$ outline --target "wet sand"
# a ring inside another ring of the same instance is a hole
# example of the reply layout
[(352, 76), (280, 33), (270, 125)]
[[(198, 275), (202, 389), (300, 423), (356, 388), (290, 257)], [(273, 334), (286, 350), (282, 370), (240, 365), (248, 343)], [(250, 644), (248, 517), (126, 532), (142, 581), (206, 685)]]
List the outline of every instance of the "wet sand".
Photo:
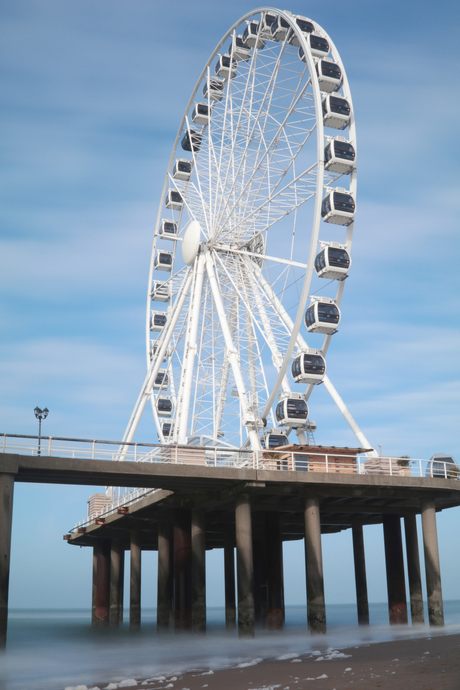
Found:
[[(148, 690), (159, 690), (165, 688), (169, 690), (284, 690), (349, 690), (357, 687), (367, 690), (403, 690), (411, 688), (423, 690), (460, 690), (460, 634), (453, 634), (377, 643), (363, 646), (337, 650), (325, 650), (319, 638), (315, 652), (296, 657), (264, 660), (256, 659), (233, 668), (210, 671), (200, 670), (175, 676), (157, 676), (153, 679), (139, 680), (128, 685), (129, 681), (112, 683), (108, 690), (124, 687), (136, 687)], [(101, 690), (109, 683), (100, 685)]]

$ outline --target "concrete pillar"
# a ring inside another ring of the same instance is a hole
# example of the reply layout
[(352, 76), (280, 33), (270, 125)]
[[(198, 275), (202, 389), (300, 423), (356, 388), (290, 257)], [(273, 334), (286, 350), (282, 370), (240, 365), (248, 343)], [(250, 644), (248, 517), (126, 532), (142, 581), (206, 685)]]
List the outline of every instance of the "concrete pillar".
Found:
[(318, 497), (306, 497), (304, 507), (305, 548), (306, 570), (307, 600), (307, 612), (309, 629), (314, 634), (326, 634), (326, 617), (324, 591), (321, 536), (320, 510)]
[[(268, 588), (267, 565), (267, 542), (266, 535), (265, 514), (261, 513), (253, 517), (252, 526), (253, 566), (254, 600), (254, 614), (255, 624), (264, 628), (268, 627)], [(258, 518), (256, 521), (254, 517)]]
[(95, 618), (94, 623), (96, 627), (105, 627), (109, 625), (110, 578), (110, 540), (102, 539), (98, 542), (97, 549), (96, 576), (95, 607)]
[(206, 557), (205, 514), (203, 509), (199, 508), (193, 508), (191, 515), (191, 559), (192, 581), (192, 631), (198, 633), (206, 631)]
[(119, 588), (119, 624), (123, 624), (124, 593), (124, 583), (125, 561), (125, 553), (124, 549), (120, 546), (120, 565)]
[(97, 578), (97, 543), (93, 547), (92, 572), (92, 595), (91, 618), (91, 624), (93, 627), (97, 627), (96, 610), (96, 600)]
[(254, 637), (255, 631), (253, 578), (252, 522), (251, 517), (251, 509), (249, 496), (241, 493), (236, 499), (235, 519), (236, 529), (237, 564), (238, 615), (238, 632), (240, 637)]
[(411, 620), (413, 625), (420, 624), (424, 624), (424, 612), (421, 582), (421, 577), (416, 518), (415, 514), (407, 514), (404, 518), (407, 562), (410, 598)]
[(280, 531), (279, 517), (279, 513), (275, 512), (269, 512), (265, 514), (266, 534), (267, 562), (268, 615), (268, 628), (271, 630), (283, 629), (285, 615), (284, 602), (283, 556), (282, 543)]
[(11, 540), (13, 500), (14, 488), (14, 475), (2, 473), (0, 475), (0, 649), (4, 648), (6, 643), (8, 612), (8, 601), (9, 583)]
[(110, 592), (109, 615), (109, 625), (111, 628), (115, 628), (119, 627), (120, 617), (120, 582), (121, 560), (121, 551), (120, 542), (113, 538), (111, 542), (110, 581)]
[(138, 530), (131, 531), (130, 546), (130, 612), (129, 625), (131, 630), (139, 629), (141, 620), (141, 536)]
[(363, 533), (363, 525), (352, 525), (353, 552), (354, 558), (355, 578), (357, 603), (358, 625), (369, 625), (369, 611), (367, 585), (365, 557)]
[(436, 516), (434, 500), (430, 499), (425, 499), (421, 501), (421, 511), (423, 535), (427, 591), (429, 624), (432, 626), (444, 626), (444, 621), (443, 604), (439, 555), (436, 522)]
[(165, 514), (160, 517), (158, 525), (158, 576), (157, 581), (158, 585), (157, 606), (157, 627), (160, 631), (169, 629), (173, 619), (173, 562), (172, 558), (173, 548), (173, 533), (172, 514)]
[(390, 624), (407, 624), (408, 620), (407, 613), (407, 607), (402, 540), (400, 518), (396, 515), (383, 515), (383, 525), (388, 597), (389, 615)]
[(191, 610), (192, 591), (191, 574), (191, 517), (190, 510), (182, 509), (176, 509), (174, 512), (174, 627), (176, 631), (186, 630), (190, 630), (192, 621)]
[(226, 630), (232, 630), (236, 628), (236, 608), (235, 585), (234, 543), (234, 533), (233, 528), (226, 528), (224, 532), (224, 575), (225, 597), (225, 610)]

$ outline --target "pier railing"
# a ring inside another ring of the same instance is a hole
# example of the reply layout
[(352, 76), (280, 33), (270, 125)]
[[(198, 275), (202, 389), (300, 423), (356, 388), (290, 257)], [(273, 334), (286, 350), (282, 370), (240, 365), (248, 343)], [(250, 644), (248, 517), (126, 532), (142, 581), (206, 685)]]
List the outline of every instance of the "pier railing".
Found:
[(96, 460), (161, 463), (191, 465), (211, 467), (230, 467), (260, 470), (318, 472), (346, 474), (357, 474), (422, 477), (460, 478), (460, 471), (457, 465), (437, 460), (433, 461), (403, 457), (383, 456), (370, 457), (364, 454), (336, 452), (328, 448), (328, 452), (321, 452), (320, 447), (316, 447), (314, 452), (300, 452), (290, 449), (286, 451), (282, 448), (257, 451), (208, 446), (129, 443), (115, 441), (80, 439), (61, 437), (42, 437), (0, 433), (0, 452), (37, 456), (90, 459)]

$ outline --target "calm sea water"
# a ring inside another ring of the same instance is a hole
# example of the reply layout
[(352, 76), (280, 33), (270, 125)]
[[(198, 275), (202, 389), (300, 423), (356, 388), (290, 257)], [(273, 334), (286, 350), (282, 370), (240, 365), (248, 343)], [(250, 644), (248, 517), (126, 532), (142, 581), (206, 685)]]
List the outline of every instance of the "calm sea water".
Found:
[(332, 647), (336, 649), (413, 636), (428, 636), (460, 632), (460, 601), (445, 601), (446, 628), (437, 632), (425, 627), (400, 626), (390, 629), (386, 604), (370, 604), (371, 625), (366, 629), (357, 626), (355, 605), (332, 605), (327, 607), (328, 635), (319, 637), (310, 636), (306, 628), (306, 612), (304, 607), (286, 607), (286, 629), (281, 633), (258, 632), (255, 640), (240, 642), (235, 634), (226, 633), (224, 623), (224, 610), (219, 608), (208, 609), (208, 632), (205, 638), (184, 634), (156, 635), (156, 611), (152, 609), (142, 610), (142, 627), (139, 633), (129, 633), (127, 621), (117, 630), (95, 630), (90, 627), (90, 612), (86, 610), (10, 610), (7, 650), (0, 655), (0, 690), (62, 690), (67, 686), (86, 685), (103, 687), (110, 681), (116, 682), (126, 678), (145, 678), (157, 675), (172, 675), (192, 669), (216, 669), (256, 658), (266, 658), (295, 652), (299, 654)]

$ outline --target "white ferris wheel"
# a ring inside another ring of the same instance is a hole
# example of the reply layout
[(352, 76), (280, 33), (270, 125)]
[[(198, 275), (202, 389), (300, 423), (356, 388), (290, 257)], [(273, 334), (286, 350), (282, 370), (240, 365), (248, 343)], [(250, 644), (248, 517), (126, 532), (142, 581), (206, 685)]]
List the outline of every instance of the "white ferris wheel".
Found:
[(337, 49), (324, 29), (312, 20), (271, 8), (262, 8), (246, 14), (227, 31), (202, 70), (179, 125), (162, 190), (155, 228), (148, 286), (146, 334), (148, 372), (123, 440), (130, 443), (149, 399), (160, 443), (186, 444), (197, 438), (210, 443), (257, 449), (287, 444), (289, 434), (296, 434), (300, 443), (308, 443), (315, 425), (308, 417), (308, 402), (316, 384), (323, 382), (364, 448), (370, 446), (326, 375), (326, 353), (340, 322), (340, 307), (346, 278), (349, 272), (356, 200), (356, 135), (352, 101), (346, 73)]

